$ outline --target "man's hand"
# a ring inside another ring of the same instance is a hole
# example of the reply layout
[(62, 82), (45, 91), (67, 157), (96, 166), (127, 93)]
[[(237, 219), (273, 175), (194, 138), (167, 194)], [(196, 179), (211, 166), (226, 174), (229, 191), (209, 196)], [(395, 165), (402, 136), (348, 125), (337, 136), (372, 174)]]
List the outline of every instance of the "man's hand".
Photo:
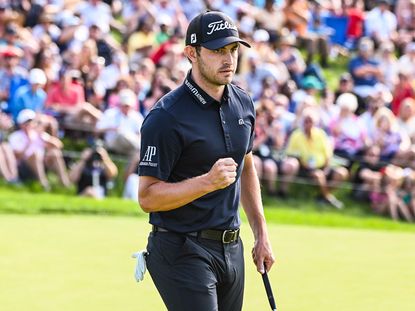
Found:
[(210, 182), (215, 190), (224, 188), (235, 182), (237, 174), (236, 171), (237, 167), (237, 163), (231, 158), (222, 158), (217, 161), (212, 167), (208, 173), (207, 177)]
[(252, 250), (252, 254), (253, 260), (257, 268), (257, 271), (262, 274), (265, 272), (264, 267), (265, 266), (268, 273), (275, 261), (269, 240), (267, 239), (269, 238), (263, 238), (261, 239), (256, 240), (254, 246)]

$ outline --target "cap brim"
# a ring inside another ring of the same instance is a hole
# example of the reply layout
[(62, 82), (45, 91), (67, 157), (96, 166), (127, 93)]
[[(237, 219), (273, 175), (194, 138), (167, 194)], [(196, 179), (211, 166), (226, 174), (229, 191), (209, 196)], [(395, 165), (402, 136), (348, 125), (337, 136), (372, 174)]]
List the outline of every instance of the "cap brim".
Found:
[(250, 48), (252, 46), (245, 41), (237, 37), (231, 36), (229, 37), (221, 38), (214, 40), (209, 41), (204, 43), (201, 43), (201, 47), (202, 46), (208, 49), (213, 50), (221, 48), (225, 46), (233, 43), (238, 42)]

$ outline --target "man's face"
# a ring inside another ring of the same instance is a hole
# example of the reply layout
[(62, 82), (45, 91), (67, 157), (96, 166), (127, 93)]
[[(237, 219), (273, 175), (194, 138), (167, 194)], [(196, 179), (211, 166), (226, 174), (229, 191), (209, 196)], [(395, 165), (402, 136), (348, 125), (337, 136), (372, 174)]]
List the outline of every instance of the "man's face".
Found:
[(383, 12), (387, 11), (389, 9), (389, 5), (386, 3), (380, 3), (379, 5), (379, 9)]
[(312, 117), (307, 115), (307, 116), (304, 117), (303, 123), (304, 131), (308, 133), (310, 132), (314, 125), (314, 121)]
[(43, 88), (43, 85), (38, 83), (34, 83), (31, 85), (32, 87), (33, 92), (35, 92)]
[(128, 115), (128, 114), (130, 110), (130, 106), (128, 105), (122, 104), (119, 106), (121, 111), (124, 115)]
[(5, 62), (5, 66), (7, 69), (11, 69), (15, 67), (16, 65), (17, 67), (18, 62), (18, 58), (15, 56), (6, 56), (8, 57), (4, 57)]
[(233, 79), (234, 74), (237, 66), (239, 43), (233, 43), (216, 50), (210, 50), (202, 47), (200, 51), (197, 55), (197, 60), (196, 65), (202, 76), (208, 83), (218, 86), (229, 84)]

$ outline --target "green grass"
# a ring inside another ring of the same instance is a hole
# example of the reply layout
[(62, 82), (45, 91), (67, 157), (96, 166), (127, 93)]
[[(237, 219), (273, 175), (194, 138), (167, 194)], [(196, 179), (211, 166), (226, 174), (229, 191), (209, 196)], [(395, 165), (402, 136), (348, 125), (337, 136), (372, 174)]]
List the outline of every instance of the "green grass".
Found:
[[(326, 206), (319, 206), (303, 193), (294, 194), (295, 199), (284, 201), (269, 198), (265, 198), (264, 205), (268, 222), (273, 223), (317, 226), (360, 228), (404, 231), (415, 232), (415, 225), (401, 222), (396, 222), (389, 219), (373, 215), (364, 205), (360, 205), (345, 197), (346, 206), (344, 210), (338, 211)], [(107, 198), (103, 200), (96, 200), (63, 193), (57, 194), (37, 192), (33, 193), (23, 189), (0, 188), (0, 213), (27, 214), (96, 214), (130, 216), (147, 217), (134, 202), (116, 198)]]
[[(148, 273), (142, 283), (138, 284), (133, 280), (134, 261), (130, 256), (134, 252), (145, 247), (149, 226), (145, 217), (110, 217), (95, 215), (18, 215), (2, 214), (0, 218), (0, 298), (2, 311), (28, 310), (33, 311), (91, 311), (138, 310), (142, 311), (165, 310)], [(360, 230), (319, 228), (271, 224), (269, 228), (273, 246), (278, 262), (271, 272), (270, 277), (280, 310), (289, 311), (317, 310), (322, 311), (349, 311), (388, 310), (411, 311), (415, 308), (413, 296), (413, 281), (415, 277), (415, 236), (409, 233)], [(269, 309), (261, 279), (250, 260), (249, 254), (252, 244), (250, 231), (244, 223), (242, 230), (246, 254), (246, 286), (244, 311)]]

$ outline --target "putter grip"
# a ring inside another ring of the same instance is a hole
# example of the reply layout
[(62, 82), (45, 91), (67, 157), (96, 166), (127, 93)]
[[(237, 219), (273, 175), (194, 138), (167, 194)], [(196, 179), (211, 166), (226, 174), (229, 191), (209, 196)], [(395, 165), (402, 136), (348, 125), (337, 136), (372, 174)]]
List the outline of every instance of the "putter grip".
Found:
[(265, 288), (268, 298), (270, 305), (272, 310), (275, 311), (277, 310), (276, 305), (272, 291), (272, 290), (266, 270), (262, 275), (262, 277)]

